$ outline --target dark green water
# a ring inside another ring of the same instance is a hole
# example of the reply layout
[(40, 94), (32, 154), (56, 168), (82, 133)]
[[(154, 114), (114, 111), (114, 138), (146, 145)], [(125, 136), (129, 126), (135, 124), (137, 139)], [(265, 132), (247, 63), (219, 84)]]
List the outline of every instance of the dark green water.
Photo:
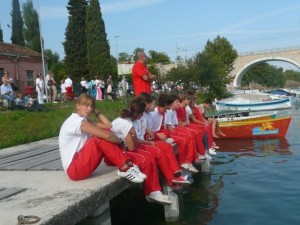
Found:
[(300, 113), (299, 109), (292, 108), (293, 118), (286, 137), (282, 139), (252, 140), (222, 140), (216, 141), (220, 147), (219, 154), (210, 163), (202, 164), (202, 170), (210, 173), (202, 173), (193, 177), (194, 183), (183, 191), (182, 198), (184, 207), (181, 220), (175, 223), (165, 223), (163, 207), (153, 204), (146, 203), (140, 189), (127, 191), (116, 199), (111, 202), (111, 208), (112, 224), (117, 225), (121, 224), (140, 225), (138, 224), (152, 225), (156, 224), (211, 225), (300, 225), (300, 219)]

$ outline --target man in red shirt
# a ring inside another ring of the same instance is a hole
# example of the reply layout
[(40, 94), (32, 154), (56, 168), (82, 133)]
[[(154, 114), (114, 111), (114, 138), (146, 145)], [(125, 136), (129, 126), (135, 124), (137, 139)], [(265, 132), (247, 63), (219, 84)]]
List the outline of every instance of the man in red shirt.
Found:
[(146, 65), (147, 60), (147, 56), (146, 55), (143, 51), (139, 51), (137, 54), (137, 60), (132, 69), (133, 85), (135, 93), (135, 96), (139, 95), (142, 92), (151, 93), (151, 82), (155, 80), (157, 80), (157, 76), (151, 74)]

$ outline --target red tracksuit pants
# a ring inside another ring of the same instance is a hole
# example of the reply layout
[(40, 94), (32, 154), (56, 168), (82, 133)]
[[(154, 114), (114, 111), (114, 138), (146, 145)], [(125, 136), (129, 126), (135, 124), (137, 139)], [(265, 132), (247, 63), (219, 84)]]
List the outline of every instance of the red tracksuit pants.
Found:
[(198, 127), (192, 126), (193, 125), (189, 125), (185, 127), (181, 127), (183, 128), (192, 135), (193, 140), (195, 140), (197, 148), (198, 153), (201, 155), (205, 155), (205, 149), (203, 143), (203, 135), (204, 131)]
[(172, 185), (172, 180), (174, 177), (174, 173), (179, 172), (180, 170), (177, 160), (174, 154), (172, 146), (170, 144), (160, 141), (156, 141), (155, 144), (157, 145), (153, 146), (144, 144), (140, 144), (136, 147), (139, 149), (149, 152), (153, 155), (156, 160), (158, 166), (168, 185)]
[(144, 153), (144, 155), (132, 152), (123, 152), (121, 148), (117, 145), (100, 138), (96, 137), (91, 137), (85, 144), (79, 152), (75, 154), (71, 163), (66, 172), (70, 179), (75, 180), (80, 180), (87, 179), (97, 168), (100, 164), (103, 158), (108, 165), (113, 165), (119, 168), (121, 168), (127, 160), (130, 160), (137, 165), (138, 165), (142, 172), (148, 176), (144, 181), (144, 192), (147, 196), (150, 192), (162, 190), (159, 184), (157, 167), (154, 159), (152, 155), (148, 153)]
[(178, 160), (180, 164), (180, 165), (186, 163), (191, 164), (194, 160), (195, 162), (195, 154), (197, 154), (196, 146), (194, 141), (189, 133), (180, 129), (178, 129), (175, 126), (174, 131), (171, 131), (171, 136), (178, 145)]
[(187, 139), (180, 135), (176, 135), (168, 130), (166, 129), (162, 129), (159, 131), (155, 132), (154, 138), (156, 138), (153, 140), (160, 140), (157, 135), (157, 133), (163, 133), (165, 134), (167, 138), (173, 138), (175, 143), (178, 145), (178, 161), (180, 165), (184, 163), (191, 163), (195, 160), (192, 159), (194, 158), (193, 153), (193, 149), (189, 149), (188, 146)]

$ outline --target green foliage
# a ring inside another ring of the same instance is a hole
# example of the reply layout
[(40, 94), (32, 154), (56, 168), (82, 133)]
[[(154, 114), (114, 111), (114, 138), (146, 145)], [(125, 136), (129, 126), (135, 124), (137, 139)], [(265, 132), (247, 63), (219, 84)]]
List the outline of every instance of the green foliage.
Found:
[(250, 83), (253, 82), (257, 83), (263, 86), (270, 87), (283, 87), (285, 83), (282, 68), (278, 68), (265, 62), (263, 62), (252, 66), (246, 73), (243, 77), (242, 80), (242, 86), (249, 86)]
[(162, 52), (158, 52), (153, 50), (150, 50), (149, 53), (148, 58), (149, 56), (148, 62), (149, 64), (162, 63), (170, 63), (171, 61), (169, 57), (166, 53)]
[(40, 32), (39, 27), (38, 15), (37, 11), (33, 8), (33, 4), (32, 0), (27, 0), (22, 6), (23, 11), (24, 23), (24, 27), (23, 32), (24, 30), (25, 46), (28, 48), (38, 52), (42, 52), (41, 51)]
[(233, 48), (231, 44), (224, 38), (218, 37), (212, 42), (208, 41), (203, 52), (195, 54), (195, 57), (187, 61), (184, 65), (179, 64), (176, 68), (172, 69), (166, 76), (167, 80), (175, 81), (182, 80), (186, 84), (186, 88), (189, 88), (189, 84), (193, 82), (201, 85), (203, 91), (210, 97), (213, 98), (220, 98), (226, 95), (226, 84), (230, 83), (232, 79), (229, 74), (232, 71), (234, 62), (237, 56), (237, 52)]
[(300, 72), (292, 70), (288, 70), (283, 73), (285, 81), (292, 80), (300, 82)]
[(107, 35), (105, 29), (105, 25), (103, 20), (101, 11), (99, 3), (99, 0), (90, 0), (90, 4), (87, 9), (86, 27), (87, 47), (87, 60), (89, 73), (90, 77), (93, 77), (100, 74), (107, 75), (112, 73), (113, 66), (116, 67), (116, 64), (113, 64), (110, 54), (110, 47), (107, 39)]
[(24, 25), (23, 20), (21, 13), (19, 0), (12, 0), (12, 10), (11, 14), (12, 20), (12, 29), (11, 38), (12, 44), (20, 45), (21, 46), (25, 46), (24, 36), (23, 33), (23, 29)]
[(66, 56), (65, 57), (65, 62), (67, 73), (71, 75), (74, 82), (78, 82), (82, 76), (87, 74), (87, 59), (86, 36), (86, 14), (87, 0), (69, 0), (67, 8), (69, 13), (69, 19), (65, 34), (65, 42), (63, 43)]
[(54, 73), (55, 77), (55, 80), (59, 83), (61, 83), (57, 81), (61, 81), (61, 80), (66, 78), (67, 77), (67, 73), (65, 65), (63, 61), (58, 61), (58, 62), (51, 65), (50, 70)]
[[(75, 105), (74, 103), (61, 103), (57, 104), (49, 104), (45, 105), (52, 110), (45, 112), (38, 111), (36, 112), (22, 111), (18, 111), (0, 112), (1, 122), (1, 134), (0, 149), (45, 139), (58, 136), (60, 128), (63, 123), (70, 115), (74, 111)], [(111, 120), (117, 118), (121, 109), (126, 108), (125, 102), (121, 101), (114, 102), (108, 101), (101, 101), (103, 102), (96, 101), (96, 107), (102, 112)], [(95, 117), (90, 117), (94, 120), (95, 120)], [(12, 124), (12, 120), (13, 122), (13, 127)]]
[(118, 56), (118, 60), (121, 64), (122, 62), (126, 63), (131, 62), (132, 58), (132, 56), (125, 52), (120, 52)]
[(44, 50), (44, 54), (48, 59), (48, 68), (49, 70), (52, 66), (54, 64), (58, 63), (59, 59), (60, 58), (58, 53), (56, 52), (54, 52), (50, 49), (46, 49)]

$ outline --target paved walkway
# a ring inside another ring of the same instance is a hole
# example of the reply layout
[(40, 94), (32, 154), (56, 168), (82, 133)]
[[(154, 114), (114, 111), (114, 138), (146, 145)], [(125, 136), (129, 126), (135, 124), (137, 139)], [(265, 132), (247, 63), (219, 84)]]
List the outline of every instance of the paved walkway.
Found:
[(90, 179), (75, 182), (68, 179), (60, 164), (59, 154), (57, 142), (57, 138), (54, 138), (41, 141), (10, 148), (0, 150), (0, 225), (12, 225), (17, 224), (17, 218), (19, 214), (28, 215), (34, 215), (40, 217), (41, 221), (35, 224), (45, 224), (62, 225), (75, 224), (99, 208), (103, 203), (107, 203), (110, 199), (129, 187), (132, 183), (118, 177), (114, 167), (108, 167), (103, 163), (97, 170)]

